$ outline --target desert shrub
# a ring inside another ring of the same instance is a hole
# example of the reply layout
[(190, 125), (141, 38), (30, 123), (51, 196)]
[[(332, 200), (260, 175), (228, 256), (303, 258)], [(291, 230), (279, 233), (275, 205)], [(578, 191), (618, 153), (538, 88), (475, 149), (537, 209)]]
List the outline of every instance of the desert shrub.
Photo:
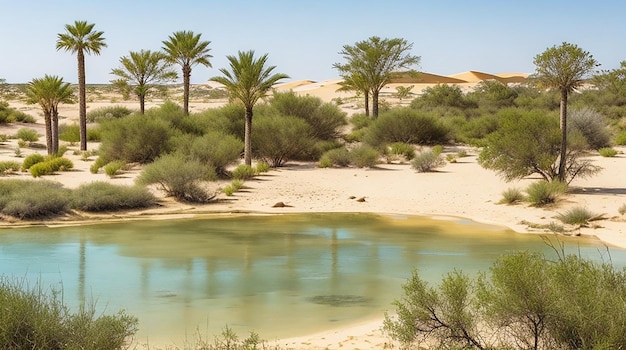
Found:
[(374, 119), (371, 117), (361, 113), (357, 114), (355, 114), (350, 117), (350, 122), (353, 126), (353, 130), (358, 130), (363, 129), (368, 127), (373, 123)]
[(411, 163), (412, 168), (419, 172), (428, 172), (432, 171), (437, 168), (444, 166), (446, 163), (440, 152), (436, 150), (430, 149), (432, 150), (426, 150), (421, 152), (415, 156)]
[(42, 155), (38, 153), (33, 153), (25, 158), (22, 164), (21, 171), (25, 171), (29, 170), (32, 165), (45, 161), (45, 156)]
[(556, 217), (562, 222), (566, 224), (575, 225), (586, 225), (590, 221), (599, 217), (599, 215), (594, 213), (590, 211), (584, 207), (575, 207), (570, 209), (569, 209), (563, 213), (559, 213)]
[(0, 101), (0, 124), (17, 122), (30, 123), (35, 123), (35, 118), (30, 115), (17, 110), (17, 109), (9, 107), (8, 102)]
[(101, 124), (101, 135), (100, 156), (104, 158), (108, 161), (117, 160), (121, 160), (130, 163), (136, 162), (141, 163), (149, 163), (164, 153), (170, 150), (170, 145), (169, 140), (173, 132), (171, 126), (166, 120), (151, 118), (146, 115), (134, 114), (124, 118), (107, 121)]
[(324, 153), (318, 162), (318, 166), (322, 168), (332, 167), (334, 165), (338, 166), (343, 167), (350, 165), (351, 161), (350, 155), (348, 150), (344, 147), (338, 148), (330, 150)]
[(508, 204), (515, 204), (520, 202), (524, 200), (524, 196), (521, 190), (517, 188), (509, 188), (502, 192), (502, 198), (499, 203)]
[(310, 126), (309, 135), (312, 138), (324, 140), (332, 140), (336, 138), (340, 135), (340, 127), (347, 125), (346, 114), (339, 109), (334, 103), (324, 103), (320, 98), (312, 96), (301, 96), (292, 91), (286, 92), (274, 92), (273, 96), (269, 103), (272, 108), (276, 110), (283, 116), (292, 116), (297, 117), (303, 120)]
[(106, 159), (102, 157), (98, 157), (95, 161), (90, 167), (90, 171), (93, 175), (94, 174), (98, 173), (99, 169), (106, 165), (107, 163)]
[(271, 167), (270, 166), (267, 162), (261, 161), (256, 163), (256, 172), (259, 173), (265, 173), (269, 171)]
[(80, 141), (80, 129), (78, 124), (73, 124), (69, 125), (65, 124), (61, 124), (59, 127), (59, 138), (60, 140), (74, 144)]
[(367, 167), (373, 167), (377, 164), (380, 157), (380, 154), (377, 150), (370, 146), (365, 144), (362, 144), (350, 150), (349, 154), (350, 162), (353, 165), (360, 168)]
[(114, 177), (118, 175), (122, 169), (124, 167), (125, 163), (121, 161), (112, 161), (114, 162), (110, 162), (104, 166), (104, 170), (107, 176), (112, 177)]
[(561, 182), (554, 180), (556, 181), (541, 181), (530, 184), (526, 190), (527, 195), (526, 200), (530, 203), (534, 205), (539, 206), (550, 204), (556, 202), (559, 197), (564, 194), (567, 190), (567, 184)]
[(242, 180), (247, 180), (252, 178), (257, 174), (256, 170), (252, 167), (244, 164), (242, 164), (238, 166), (231, 172), (231, 175), (233, 179)]
[(394, 108), (380, 115), (367, 130), (364, 140), (371, 145), (376, 146), (387, 143), (400, 142), (411, 144), (430, 144), (443, 143), (447, 142), (449, 130), (436, 118), (429, 114), (408, 108)]
[(27, 281), (1, 276), (0, 281), (0, 305), (3, 305), (3, 311), (0, 315), (0, 349), (56, 349), (60, 350), (79, 349), (97, 349), (112, 350), (124, 348), (130, 344), (131, 338), (137, 330), (137, 319), (121, 311), (114, 315), (97, 314), (94, 303), (89, 303), (75, 311), (64, 304), (62, 291), (53, 289), (49, 293), (45, 293), (46, 288), (37, 282), (31, 286)]
[(456, 134), (456, 138), (460, 141), (469, 144), (480, 144), (480, 140), (484, 139), (488, 135), (498, 129), (502, 115), (505, 111), (501, 111), (496, 114), (490, 113), (484, 114), (478, 117), (472, 118), (468, 120), (460, 126), (458, 131)]
[(413, 145), (408, 144), (401, 142), (394, 142), (387, 147), (387, 154), (393, 157), (401, 156), (405, 158), (403, 159), (410, 160), (415, 157), (415, 150)]
[(101, 140), (101, 130), (99, 127), (95, 126), (89, 126), (87, 130), (87, 140), (93, 142), (100, 142)]
[(180, 127), (182, 131), (198, 135), (202, 135), (210, 131), (216, 131), (231, 135), (243, 140), (244, 136), (244, 121), (245, 109), (242, 104), (230, 103), (221, 107), (208, 109), (182, 120)]
[(13, 161), (0, 161), (0, 175), (4, 175), (19, 171), (21, 169), (21, 165), (19, 162)]
[(58, 183), (49, 181), (15, 180), (5, 180), (0, 183), (0, 192), (2, 195), (0, 201), (0, 213), (21, 219), (42, 219), (63, 214), (67, 211), (69, 200), (69, 190), (65, 189)]
[(483, 80), (477, 84), (471, 92), (466, 95), (466, 99), (469, 101), (473, 101), (479, 108), (496, 109), (514, 106), (514, 102), (518, 95), (517, 91), (506, 84), (496, 80)]
[(622, 204), (618, 209), (618, 212), (622, 215), (626, 214), (626, 204)]
[(613, 157), (617, 155), (617, 151), (614, 149), (610, 147), (604, 147), (599, 149), (598, 150), (599, 154), (604, 157)]
[(169, 195), (181, 201), (205, 203), (211, 201), (216, 195), (209, 192), (202, 186), (203, 182), (209, 181), (215, 179), (216, 175), (212, 168), (196, 160), (179, 153), (174, 153), (161, 156), (152, 163), (146, 166), (137, 179), (138, 184), (146, 185), (155, 184)]
[(226, 175), (226, 167), (239, 159), (243, 150), (243, 142), (237, 138), (219, 131), (209, 131), (204, 135), (195, 137), (188, 134), (184, 134), (174, 138), (173, 143), (177, 151), (188, 155), (204, 163), (211, 164), (219, 175)]
[(29, 171), (33, 177), (39, 177), (45, 175), (50, 175), (58, 171), (66, 171), (73, 168), (74, 166), (72, 161), (66, 158), (62, 157), (53, 157), (55, 158), (48, 159), (43, 162), (36, 163), (29, 168)]
[(35, 142), (39, 140), (39, 135), (38, 135), (36, 130), (28, 128), (19, 128), (16, 134), (16, 138), (17, 138), (26, 142)]
[(588, 108), (584, 108), (580, 109), (573, 109), (568, 113), (567, 120), (568, 133), (571, 130), (578, 130), (583, 136), (587, 142), (590, 148), (595, 149), (606, 147), (610, 145), (610, 133), (605, 119), (603, 115), (592, 109)]
[(626, 131), (621, 131), (615, 138), (614, 143), (617, 145), (626, 145)]
[(426, 88), (419, 97), (415, 98), (411, 103), (411, 109), (421, 109), (425, 107), (440, 107), (442, 106), (462, 109), (474, 107), (466, 98), (462, 90), (458, 85), (439, 84), (435, 86)]
[(54, 173), (51, 163), (45, 161), (32, 165), (29, 169), (29, 171), (33, 177), (40, 177), (46, 175), (50, 175)]
[(59, 146), (57, 151), (51, 156), (56, 157), (63, 157), (64, 154), (68, 151), (68, 147), (66, 145), (63, 145)]
[(0, 142), (7, 142), (8, 140), (8, 136), (5, 134), (0, 134)]
[(134, 112), (126, 107), (117, 105), (119, 106), (102, 107), (92, 110), (90, 110), (86, 117), (88, 122), (92, 123), (95, 122), (100, 123), (109, 120), (122, 118)]
[(233, 180), (231, 184), (227, 186), (222, 190), (227, 196), (231, 196), (237, 191), (243, 187), (243, 181), (241, 180), (239, 180), (235, 179), (237, 180)]
[(280, 167), (290, 160), (294, 160), (305, 159), (309, 151), (314, 147), (315, 141), (311, 136), (311, 127), (303, 120), (296, 117), (286, 116), (263, 116), (256, 119), (254, 126), (254, 135), (252, 139), (252, 145), (254, 156), (267, 162), (273, 167)]
[(72, 192), (71, 201), (71, 205), (74, 209), (91, 212), (113, 211), (144, 208), (154, 206), (157, 202), (156, 198), (147, 188), (140, 186), (124, 186), (116, 185), (100, 181), (80, 185), (80, 186)]

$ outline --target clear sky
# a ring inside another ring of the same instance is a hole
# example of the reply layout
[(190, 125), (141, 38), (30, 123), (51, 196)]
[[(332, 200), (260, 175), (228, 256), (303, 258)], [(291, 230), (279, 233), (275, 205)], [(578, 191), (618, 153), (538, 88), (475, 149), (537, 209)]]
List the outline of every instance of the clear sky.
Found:
[(117, 66), (120, 57), (142, 49), (159, 50), (164, 40), (175, 31), (188, 30), (202, 34), (202, 39), (210, 41), (213, 69), (197, 65), (192, 72), (192, 83), (203, 83), (228, 64), (225, 56), (252, 49), (258, 54), (269, 53), (269, 64), (277, 66), (275, 72), (287, 73), (293, 80), (308, 79), (318, 81), (339, 77), (332, 63), (343, 62), (339, 52), (343, 46), (374, 36), (385, 38), (403, 38), (413, 44), (412, 54), (422, 57), (418, 71), (447, 75), (472, 70), (494, 73), (534, 71), (533, 57), (549, 47), (566, 42), (574, 44), (591, 53), (605, 70), (616, 68), (626, 57), (626, 1), (614, 0), (335, 0), (0, 0), (0, 77), (11, 83), (23, 83), (46, 74), (59, 75), (69, 82), (77, 83), (76, 55), (55, 49), (57, 33), (64, 32), (64, 25), (81, 19), (96, 24), (95, 29), (103, 31), (108, 45), (99, 56), (86, 56), (87, 83), (108, 83), (112, 78), (110, 71)]

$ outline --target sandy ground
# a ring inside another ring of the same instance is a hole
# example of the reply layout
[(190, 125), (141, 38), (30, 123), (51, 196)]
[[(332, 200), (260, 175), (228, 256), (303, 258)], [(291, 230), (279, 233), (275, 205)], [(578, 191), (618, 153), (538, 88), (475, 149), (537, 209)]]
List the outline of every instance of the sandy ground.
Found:
[[(381, 164), (374, 168), (341, 168), (321, 169), (310, 163), (290, 163), (286, 166), (269, 172), (245, 183), (244, 189), (229, 197), (222, 194), (218, 203), (197, 206), (177, 203), (165, 198), (165, 206), (136, 213), (128, 213), (126, 217), (152, 215), (162, 218), (172, 215), (180, 216), (224, 212), (282, 213), (309, 212), (357, 212), (396, 213), (437, 217), (455, 216), (508, 227), (520, 233), (538, 232), (524, 223), (546, 224), (559, 221), (554, 217), (572, 207), (582, 206), (603, 216), (602, 220), (596, 221), (589, 227), (578, 228), (570, 233), (586, 237), (593, 236), (612, 246), (626, 248), (626, 219), (617, 210), (626, 203), (626, 184), (622, 175), (626, 172), (626, 148), (621, 147), (617, 157), (605, 158), (595, 154), (589, 154), (591, 160), (605, 170), (590, 179), (575, 179), (570, 186), (573, 192), (563, 197), (556, 205), (545, 208), (532, 207), (525, 204), (515, 205), (498, 204), (504, 190), (514, 187), (524, 189), (539, 178), (530, 178), (508, 183), (499, 178), (494, 172), (481, 168), (476, 161), (478, 149), (462, 148), (469, 155), (430, 173), (417, 173), (406, 163)], [(379, 349), (391, 346), (391, 342), (380, 331), (382, 320), (378, 319), (348, 327), (291, 339), (282, 339), (276, 343), (287, 347), (301, 349)], [(78, 147), (71, 144), (66, 156), (74, 161), (75, 170), (47, 177), (73, 189), (83, 183), (94, 181), (107, 181), (117, 184), (132, 184), (140, 169), (136, 168), (114, 178), (108, 178), (104, 173), (92, 174), (88, 170), (95, 157), (86, 160), (72, 152)], [(16, 139), (0, 145), (0, 160), (23, 161), (15, 155)], [(60, 110), (63, 117), (61, 123), (73, 121), (77, 116), (76, 104)], [(39, 117), (37, 106), (27, 106), (17, 102), (10, 102), (11, 106)], [(0, 134), (13, 135), (23, 124), (0, 125)], [(119, 219), (125, 215), (117, 214), (93, 215), (94, 219)], [(192, 104), (192, 110), (200, 110), (214, 105), (208, 103)], [(22, 156), (39, 151), (22, 147)], [(443, 153), (457, 153), (459, 148), (447, 147)], [(26, 172), (9, 177), (32, 178)], [(41, 122), (36, 125), (25, 125), (43, 131)], [(278, 202), (286, 203), (286, 207), (278, 208), (272, 207)], [(89, 149), (96, 149), (98, 144), (89, 144)], [(136, 108), (135, 102), (129, 102), (130, 108)], [(216, 189), (228, 183), (215, 184)], [(349, 105), (347, 112), (352, 111), (354, 107)], [(92, 103), (90, 109), (100, 106)]]

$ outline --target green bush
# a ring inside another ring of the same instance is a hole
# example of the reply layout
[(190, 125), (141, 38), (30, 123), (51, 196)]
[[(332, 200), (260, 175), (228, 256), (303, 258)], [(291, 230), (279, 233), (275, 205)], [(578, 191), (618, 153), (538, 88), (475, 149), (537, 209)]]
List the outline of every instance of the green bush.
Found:
[(412, 160), (415, 156), (415, 150), (413, 145), (408, 144), (401, 142), (396, 142), (391, 144), (387, 147), (387, 151), (389, 155), (394, 156), (402, 156), (406, 160)]
[(30, 172), (33, 177), (39, 177), (45, 175), (50, 175), (58, 171), (67, 171), (73, 168), (74, 166), (72, 161), (66, 158), (62, 157), (55, 157), (42, 162), (37, 163), (31, 166), (29, 169)]
[(203, 182), (215, 179), (216, 175), (213, 169), (197, 160), (191, 159), (180, 153), (162, 155), (151, 164), (147, 165), (137, 179), (138, 184), (146, 185), (155, 184), (169, 195), (181, 201), (203, 203), (210, 202), (216, 195), (209, 192), (202, 186)]
[(63, 214), (67, 211), (69, 202), (69, 190), (63, 188), (59, 183), (48, 181), (16, 180), (5, 180), (0, 182), (0, 213), (21, 219), (43, 219)]
[(244, 164), (241, 164), (234, 169), (231, 174), (232, 178), (239, 180), (248, 180), (252, 178), (257, 174), (256, 170), (252, 167)]
[(366, 144), (362, 144), (350, 150), (349, 155), (350, 159), (350, 163), (355, 166), (360, 168), (367, 167), (373, 167), (377, 165), (380, 157), (380, 153), (372, 147)]
[(80, 142), (80, 128), (78, 124), (73, 124), (69, 125), (65, 124), (61, 124), (59, 127), (59, 139), (63, 141), (68, 142), (72, 144)]
[(39, 140), (39, 135), (38, 135), (36, 130), (28, 128), (19, 128), (16, 134), (16, 138), (17, 138), (26, 142), (35, 142)]
[(500, 203), (507, 204), (515, 204), (520, 202), (524, 200), (524, 196), (521, 190), (517, 188), (510, 188), (502, 192), (502, 197), (503, 197), (500, 201)]
[(614, 149), (610, 147), (604, 147), (599, 149), (598, 150), (599, 154), (604, 157), (614, 157), (617, 155), (617, 151)]
[(446, 143), (450, 132), (442, 122), (432, 115), (420, 111), (407, 108), (395, 108), (381, 114), (372, 124), (367, 130), (364, 140), (371, 145), (376, 146), (388, 143), (399, 142), (410, 144), (429, 144)]
[(273, 167), (280, 167), (290, 160), (295, 160), (306, 159), (311, 149), (314, 149), (315, 141), (311, 136), (311, 127), (303, 120), (296, 117), (286, 116), (261, 116), (254, 121), (254, 135), (252, 139), (252, 145), (254, 156), (267, 162)]
[(0, 124), (17, 122), (28, 123), (35, 123), (35, 118), (14, 108), (9, 107), (8, 102), (0, 101)]
[(234, 103), (230, 103), (221, 107), (208, 109), (183, 119), (178, 126), (183, 132), (193, 134), (200, 136), (210, 131), (220, 132), (224, 134), (232, 135), (243, 141), (244, 135), (244, 120), (245, 110), (242, 104)]
[(111, 120), (101, 124), (101, 135), (100, 156), (104, 158), (108, 161), (121, 160), (130, 163), (136, 162), (145, 164), (151, 162), (162, 154), (170, 150), (171, 146), (169, 140), (173, 133), (171, 124), (162, 119), (156, 118), (150, 118), (146, 112), (146, 115), (134, 114), (124, 118)]
[(104, 170), (107, 176), (111, 177), (111, 178), (116, 176), (120, 173), (122, 168), (124, 167), (125, 163), (121, 161), (112, 161), (114, 162), (110, 162), (104, 166)]
[(0, 161), (0, 175), (5, 175), (19, 171), (21, 169), (21, 165), (19, 162), (13, 161)]
[(71, 205), (74, 209), (91, 212), (115, 211), (133, 209), (145, 208), (154, 206), (157, 202), (156, 198), (147, 188), (139, 186), (123, 186), (115, 185), (105, 182), (99, 181), (83, 184), (73, 191), (71, 199)]
[(92, 110), (87, 114), (87, 121), (91, 123), (95, 122), (100, 123), (109, 120), (122, 118), (127, 116), (134, 112), (126, 107), (122, 106), (111, 106), (109, 107), (103, 107)]
[(97, 314), (93, 303), (74, 311), (64, 304), (62, 291), (53, 289), (49, 294), (45, 293), (46, 288), (37, 283), (31, 287), (27, 281), (1, 276), (0, 281), (0, 304), (2, 308), (0, 315), (0, 349), (56, 349), (60, 350), (81, 349), (98, 349), (109, 350), (122, 349), (129, 345), (132, 337), (137, 330), (137, 319), (121, 311), (114, 315)]
[(87, 140), (91, 142), (100, 142), (101, 140), (101, 130), (99, 127), (95, 126), (89, 126), (87, 130)]
[(107, 161), (102, 157), (98, 157), (95, 161), (90, 167), (90, 172), (93, 174), (97, 174), (100, 168), (101, 168), (107, 164)]
[(437, 168), (444, 166), (446, 163), (444, 159), (441, 154), (436, 152), (436, 150), (426, 150), (421, 152), (415, 156), (411, 163), (412, 168), (419, 172), (430, 172)]
[(173, 143), (177, 151), (196, 159), (203, 163), (210, 164), (213, 166), (217, 174), (222, 175), (226, 175), (226, 167), (238, 161), (243, 151), (243, 142), (237, 138), (219, 131), (210, 131), (202, 136), (195, 136), (188, 134), (183, 134), (174, 138)]
[(267, 162), (261, 161), (256, 163), (256, 172), (260, 174), (261, 173), (265, 173), (269, 171), (271, 167), (270, 166)]
[(603, 115), (592, 109), (588, 108), (570, 110), (567, 116), (567, 123), (568, 131), (575, 130), (579, 131), (583, 136), (591, 149), (598, 149), (610, 146), (610, 135), (606, 120)]
[(350, 122), (353, 126), (353, 130), (358, 130), (363, 129), (369, 127), (373, 122), (375, 120), (371, 117), (361, 113), (357, 114), (355, 114), (350, 117)]
[(344, 147), (338, 148), (330, 150), (324, 153), (318, 162), (318, 166), (322, 168), (332, 167), (334, 165), (341, 167), (345, 167), (351, 164), (351, 159), (349, 151)]
[(590, 221), (596, 219), (601, 216), (590, 211), (584, 207), (575, 207), (570, 209), (563, 213), (558, 214), (557, 217), (560, 221), (566, 224), (575, 225), (586, 225)]
[(553, 203), (555, 203), (560, 196), (567, 192), (567, 184), (561, 182), (554, 180), (556, 181), (541, 181), (533, 183), (526, 189), (527, 197), (526, 195), (526, 200), (530, 203), (537, 206), (541, 206)]
[(42, 155), (38, 153), (33, 153), (25, 158), (22, 164), (21, 171), (25, 171), (29, 170), (32, 165), (45, 161), (45, 156)]
[(227, 196), (231, 196), (236, 192), (243, 187), (244, 182), (241, 180), (233, 180), (232, 183), (224, 188), (223, 191)]
[(622, 146), (626, 145), (626, 131), (622, 131), (615, 137), (615, 141), (614, 141), (616, 145), (620, 145)]

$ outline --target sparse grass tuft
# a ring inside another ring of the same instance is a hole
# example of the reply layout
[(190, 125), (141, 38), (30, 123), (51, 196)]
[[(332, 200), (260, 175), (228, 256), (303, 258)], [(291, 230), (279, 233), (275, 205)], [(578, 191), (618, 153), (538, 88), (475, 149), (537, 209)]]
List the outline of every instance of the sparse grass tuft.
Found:
[(444, 166), (446, 162), (441, 155), (441, 154), (433, 150), (425, 150), (416, 156), (411, 163), (412, 168), (420, 172), (430, 172), (437, 168)]
[(623, 204), (619, 207), (618, 212), (622, 215), (626, 214), (626, 203), (624, 204)]
[(559, 197), (567, 191), (567, 184), (557, 181), (540, 181), (532, 184), (526, 189), (527, 195), (526, 200), (533, 205), (537, 206), (541, 206), (551, 204), (556, 202)]
[(84, 184), (73, 190), (71, 206), (76, 209), (91, 212), (114, 211), (132, 209), (147, 208), (155, 205), (157, 201), (156, 198), (147, 188), (139, 186), (126, 186), (116, 185), (101, 181)]
[(110, 162), (104, 166), (104, 170), (107, 176), (111, 177), (112, 178), (120, 174), (123, 167), (124, 167), (125, 163), (121, 161), (112, 161), (114, 162)]
[(502, 194), (503, 198), (501, 199), (499, 203), (506, 204), (515, 204), (520, 202), (524, 200), (524, 196), (521, 190), (517, 188), (510, 188), (502, 192)]
[(614, 157), (616, 156), (618, 152), (614, 149), (610, 147), (606, 147), (598, 149), (599, 154), (603, 157)]
[(6, 175), (17, 172), (21, 169), (21, 165), (19, 162), (13, 161), (0, 161), (0, 175)]
[(560, 221), (566, 224), (575, 225), (585, 225), (589, 223), (592, 219), (596, 219), (601, 216), (590, 211), (584, 207), (575, 207), (570, 209), (563, 213), (558, 214), (557, 217)]
[(234, 169), (231, 174), (233, 179), (242, 180), (246, 180), (251, 179), (256, 175), (256, 171), (253, 167), (243, 164), (241, 164)]

